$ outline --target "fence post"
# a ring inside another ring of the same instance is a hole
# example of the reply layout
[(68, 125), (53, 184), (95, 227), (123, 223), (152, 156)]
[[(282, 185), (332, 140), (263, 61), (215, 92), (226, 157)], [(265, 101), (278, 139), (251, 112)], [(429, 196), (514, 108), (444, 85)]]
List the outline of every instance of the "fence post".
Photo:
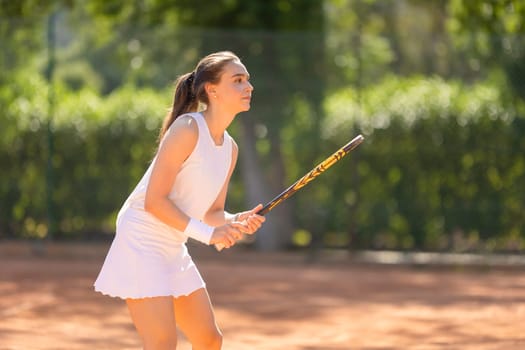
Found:
[(48, 61), (45, 74), (48, 85), (48, 106), (47, 129), (47, 151), (46, 188), (46, 201), (47, 209), (48, 231), (46, 237), (47, 240), (53, 240), (56, 228), (56, 218), (54, 208), (54, 202), (53, 198), (54, 188), (54, 169), (53, 165), (54, 147), (53, 122), (55, 109), (55, 94), (53, 80), (55, 65), (56, 28), (56, 21), (57, 11), (53, 10), (48, 17), (47, 26), (47, 43)]

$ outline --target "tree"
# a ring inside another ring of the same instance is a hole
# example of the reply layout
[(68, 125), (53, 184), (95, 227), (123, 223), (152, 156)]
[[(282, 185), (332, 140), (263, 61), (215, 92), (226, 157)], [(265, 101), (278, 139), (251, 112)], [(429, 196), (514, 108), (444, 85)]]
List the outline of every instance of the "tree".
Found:
[[(292, 122), (293, 112), (288, 112), (293, 101), (299, 94), (309, 103), (312, 118), (309, 129), (295, 140), (305, 139), (311, 142), (300, 142), (296, 151), (306, 156), (307, 164), (313, 163), (312, 152), (317, 149), (318, 134), (324, 85), (323, 1), (280, 0), (262, 1), (230, 1), (226, 3), (199, 5), (193, 1), (181, 0), (174, 5), (181, 14), (181, 25), (194, 26), (202, 28), (222, 28), (219, 32), (210, 32), (210, 36), (204, 37), (201, 46), (202, 54), (217, 50), (230, 49), (238, 53), (250, 70), (254, 71), (255, 97), (256, 102), (248, 118), (241, 117), (241, 133), (243, 140), (240, 157), (241, 169), (244, 181), (248, 205), (271, 199), (267, 194), (278, 193), (288, 185), (289, 178), (283, 154), (282, 130)], [(269, 250), (281, 249), (289, 243), (294, 225), (291, 207), (292, 203), (288, 202), (281, 206), (257, 237), (258, 249)], [(267, 153), (263, 155), (256, 149), (262, 144), (269, 145)], [(267, 136), (260, 133), (261, 139), (257, 139), (257, 129), (267, 130)]]
[(502, 68), (508, 81), (516, 93), (521, 99), (525, 99), (525, 46), (524, 42), (525, 30), (525, 2), (517, 0), (489, 1), (450, 0), (448, 8), (450, 14), (449, 29), (455, 35), (456, 43), (461, 47), (468, 47), (476, 55), (480, 65), (492, 68)]
[[(256, 88), (254, 107), (247, 118), (241, 117), (239, 133), (243, 140), (240, 157), (240, 168), (247, 196), (247, 206), (271, 199), (271, 194), (280, 192), (288, 183), (290, 175), (286, 169), (283, 153), (282, 132), (286, 126), (293, 125), (291, 103), (299, 97), (307, 103), (310, 110), (308, 127), (304, 129), (305, 134), (295, 139), (317, 140), (323, 95), (324, 61), (323, 14), (322, 1), (281, 0), (199, 2), (180, 0), (170, 2), (166, 1), (123, 3), (119, 2), (91, 1), (89, 10), (94, 14), (111, 18), (113, 30), (117, 35), (110, 37), (107, 47), (123, 39), (118, 36), (119, 30), (132, 24), (139, 36), (141, 27), (156, 33), (168, 28), (176, 40), (164, 41), (161, 54), (156, 56), (173, 61), (196, 49), (200, 55), (191, 55), (193, 59), (217, 50), (231, 50), (239, 54), (252, 74)], [(260, 249), (273, 250), (282, 248), (288, 244), (293, 230), (292, 202), (288, 202), (277, 210), (258, 238), (257, 245)], [(316, 143), (302, 141), (296, 150), (308, 160), (306, 164), (313, 163), (312, 150), (316, 150)], [(144, 56), (160, 47), (158, 41), (148, 41), (148, 48), (144, 48)], [(153, 65), (159, 64), (152, 60)]]

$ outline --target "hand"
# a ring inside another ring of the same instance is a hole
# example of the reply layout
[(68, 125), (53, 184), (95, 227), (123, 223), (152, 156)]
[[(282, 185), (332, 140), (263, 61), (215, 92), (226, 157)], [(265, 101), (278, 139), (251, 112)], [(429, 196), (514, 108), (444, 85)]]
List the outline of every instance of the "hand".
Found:
[(243, 236), (243, 232), (244, 226), (240, 223), (236, 222), (232, 222), (215, 228), (213, 232), (211, 237), (210, 244), (223, 248), (229, 248), (235, 244), (237, 240), (241, 239)]
[(265, 217), (256, 213), (261, 210), (263, 206), (260, 204), (248, 211), (242, 212), (236, 214), (234, 223), (239, 223), (243, 225), (242, 232), (248, 234), (253, 234), (261, 227), (263, 222), (265, 221)]

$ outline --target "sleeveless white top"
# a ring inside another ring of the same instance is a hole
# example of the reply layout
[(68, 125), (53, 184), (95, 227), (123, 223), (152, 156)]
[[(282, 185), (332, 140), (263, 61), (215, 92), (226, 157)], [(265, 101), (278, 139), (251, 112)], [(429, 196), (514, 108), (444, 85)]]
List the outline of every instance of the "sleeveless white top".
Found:
[[(127, 199), (119, 212), (117, 219), (116, 234), (102, 268), (95, 283), (95, 289), (105, 294), (122, 298), (140, 298), (158, 296), (174, 296), (187, 295), (205, 285), (188, 252), (185, 244), (188, 238), (184, 233), (164, 223), (144, 210), (144, 201), (152, 170), (157, 158), (155, 157), (142, 178)], [(198, 139), (193, 151), (182, 165), (169, 195), (174, 204), (189, 216), (201, 220), (214, 202), (224, 185), (228, 175), (232, 160), (232, 148), (233, 140), (225, 130), (223, 145), (215, 145), (206, 122), (201, 113), (189, 113), (198, 125)]]
[[(232, 139), (225, 130), (223, 145), (216, 145), (210, 134), (207, 124), (201, 113), (191, 113), (192, 118), (197, 122), (199, 133), (198, 141), (193, 151), (183, 164), (176, 178), (169, 197), (181, 210), (191, 217), (202, 220), (204, 216), (217, 197), (225, 182), (230, 168), (232, 157)], [(124, 210), (127, 205), (138, 210), (144, 210), (144, 202), (147, 188), (156, 157), (155, 157), (145, 174), (127, 200), (123, 207)], [(180, 232), (160, 222), (160, 227), (175, 231), (174, 233)]]

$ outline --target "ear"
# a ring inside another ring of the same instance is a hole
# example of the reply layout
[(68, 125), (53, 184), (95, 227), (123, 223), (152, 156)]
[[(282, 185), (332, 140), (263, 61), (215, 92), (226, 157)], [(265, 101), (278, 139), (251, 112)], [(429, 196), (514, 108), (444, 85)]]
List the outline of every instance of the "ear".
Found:
[(205, 83), (204, 87), (206, 92), (208, 96), (213, 96), (216, 92), (216, 86), (213, 84), (209, 83)]

